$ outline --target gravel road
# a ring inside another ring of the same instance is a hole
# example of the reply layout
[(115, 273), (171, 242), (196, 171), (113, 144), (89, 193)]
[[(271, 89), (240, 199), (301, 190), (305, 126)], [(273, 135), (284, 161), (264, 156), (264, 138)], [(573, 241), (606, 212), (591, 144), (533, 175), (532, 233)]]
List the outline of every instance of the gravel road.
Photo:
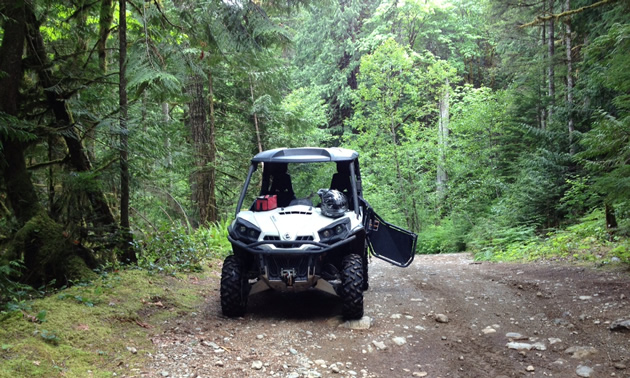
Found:
[(370, 290), (365, 293), (365, 317), (360, 321), (347, 323), (340, 318), (341, 304), (339, 298), (317, 291), (295, 294), (284, 294), (268, 291), (251, 297), (245, 318), (229, 319), (220, 315), (219, 280), (215, 278), (202, 284), (207, 288), (206, 303), (201, 304), (198, 311), (183, 315), (170, 323), (166, 331), (153, 337), (157, 351), (144, 371), (144, 376), (159, 377), (524, 377), (630, 377), (630, 272), (626, 269), (604, 269), (552, 263), (514, 264), (477, 263), (467, 254), (418, 256), (409, 268), (398, 268), (376, 259), (370, 262)]

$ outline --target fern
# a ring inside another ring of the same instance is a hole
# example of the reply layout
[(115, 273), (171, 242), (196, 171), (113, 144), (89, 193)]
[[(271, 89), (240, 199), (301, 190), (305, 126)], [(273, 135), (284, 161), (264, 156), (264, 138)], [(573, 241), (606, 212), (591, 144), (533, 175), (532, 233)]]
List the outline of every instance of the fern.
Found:
[(0, 112), (0, 138), (20, 142), (26, 142), (31, 141), (37, 138), (37, 136), (29, 131), (30, 125), (23, 121), (15, 117), (3, 112)]
[(156, 87), (168, 93), (179, 93), (181, 89), (182, 84), (178, 78), (174, 75), (165, 71), (160, 71), (155, 69), (146, 63), (143, 63), (134, 68), (135, 74), (129, 78), (128, 87), (136, 90), (136, 97), (139, 97), (146, 88), (151, 87)]

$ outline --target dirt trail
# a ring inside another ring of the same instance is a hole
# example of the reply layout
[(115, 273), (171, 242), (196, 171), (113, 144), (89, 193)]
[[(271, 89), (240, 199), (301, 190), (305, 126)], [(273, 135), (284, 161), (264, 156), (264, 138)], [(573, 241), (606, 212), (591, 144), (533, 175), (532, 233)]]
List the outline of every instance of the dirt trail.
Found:
[(365, 315), (371, 319), (369, 329), (351, 329), (339, 316), (342, 307), (338, 298), (316, 291), (291, 295), (268, 291), (251, 297), (246, 318), (230, 319), (221, 317), (217, 279), (208, 282), (207, 302), (196, 312), (177, 319), (166, 332), (152, 338), (158, 350), (146, 372), (145, 376), (196, 377), (414, 377), (580, 377), (630, 377), (630, 332), (610, 331), (610, 324), (619, 319), (630, 320), (630, 273), (619, 270), (597, 270), (590, 268), (545, 263), (527, 264), (476, 263), (466, 254), (419, 256), (409, 268), (401, 269), (375, 259), (370, 263), (370, 290), (365, 293)]

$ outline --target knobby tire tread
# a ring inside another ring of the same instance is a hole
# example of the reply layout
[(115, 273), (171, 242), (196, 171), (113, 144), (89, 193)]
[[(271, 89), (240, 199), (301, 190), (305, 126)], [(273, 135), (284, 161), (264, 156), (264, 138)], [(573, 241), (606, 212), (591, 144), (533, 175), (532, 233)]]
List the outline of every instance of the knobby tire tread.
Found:
[(342, 311), (344, 319), (358, 319), (362, 317), (364, 313), (363, 298), (363, 271), (364, 271), (362, 258), (359, 255), (351, 254), (343, 258), (342, 265), (342, 298), (343, 304)]
[(222, 312), (225, 316), (232, 317), (239, 317), (244, 315), (247, 304), (247, 297), (244, 292), (244, 287), (245, 283), (243, 277), (242, 264), (233, 254), (225, 258), (222, 270), (220, 292)]

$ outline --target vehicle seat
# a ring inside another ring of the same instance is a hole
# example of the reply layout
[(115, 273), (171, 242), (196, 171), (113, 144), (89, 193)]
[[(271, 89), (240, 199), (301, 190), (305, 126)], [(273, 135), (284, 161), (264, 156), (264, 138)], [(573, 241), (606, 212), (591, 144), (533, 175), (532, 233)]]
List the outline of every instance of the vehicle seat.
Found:
[(269, 192), (270, 195), (277, 195), (277, 203), (278, 207), (286, 207), (296, 198), (293, 190), (290, 176), (286, 173), (275, 173), (273, 176), (271, 186)]
[(348, 201), (348, 206), (350, 210), (354, 210), (354, 203), (352, 195), (351, 184), (349, 172), (340, 172), (333, 174), (331, 182), (330, 189), (334, 189), (339, 191), (345, 195)]

